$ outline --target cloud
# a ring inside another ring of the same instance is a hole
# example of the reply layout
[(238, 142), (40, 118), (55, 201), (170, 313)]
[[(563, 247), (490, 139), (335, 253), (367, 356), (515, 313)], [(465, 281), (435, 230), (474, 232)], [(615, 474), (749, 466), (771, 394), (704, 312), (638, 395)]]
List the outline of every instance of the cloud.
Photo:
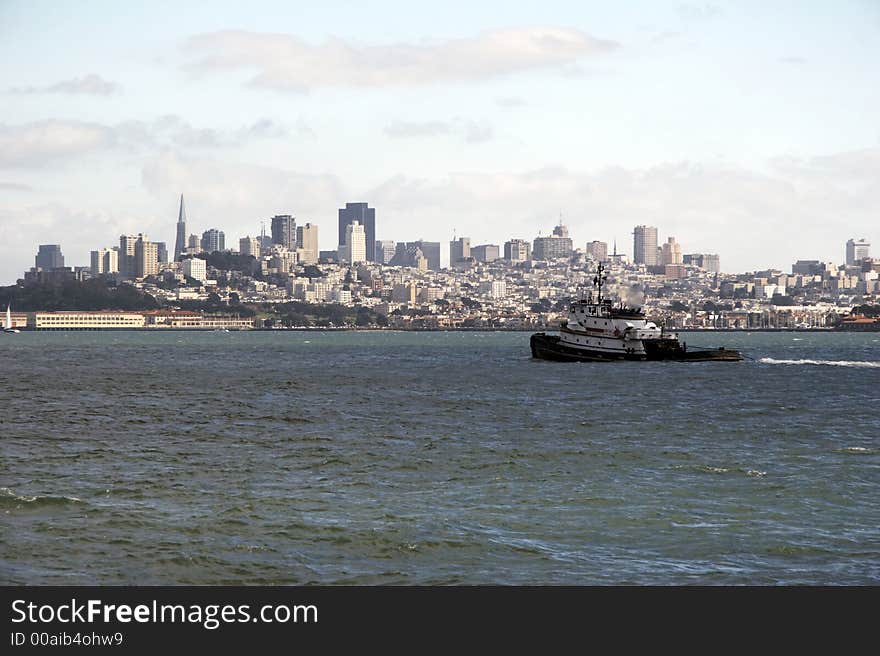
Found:
[[(288, 129), (277, 122), (265, 118), (236, 129), (197, 128), (177, 115), (165, 115), (150, 121), (131, 121), (110, 125), (55, 119), (19, 125), (0, 125), (0, 168), (7, 167), (36, 168), (59, 163), (94, 152), (115, 148), (134, 150), (147, 150), (173, 147), (197, 150), (231, 148), (256, 139), (283, 139), (290, 135)], [(303, 123), (297, 122), (297, 133), (303, 135), (308, 128)]]
[(47, 120), (14, 126), (0, 124), (0, 167), (37, 167), (56, 162), (65, 160), (114, 144), (114, 134), (111, 128), (95, 124), (76, 121)]
[(805, 58), (796, 56), (787, 56), (779, 58), (779, 62), (787, 64), (796, 65), (803, 65), (807, 63), (807, 61)]
[(12, 93), (48, 93), (81, 94), (101, 96), (108, 96), (121, 92), (121, 86), (114, 82), (109, 81), (96, 74), (90, 74), (84, 77), (61, 81), (57, 83), (43, 87), (33, 87), (13, 88), (8, 91)]
[(387, 136), (394, 138), (416, 138), (446, 136), (455, 136), (469, 143), (477, 143), (491, 140), (494, 134), (491, 126), (487, 122), (456, 118), (450, 121), (413, 122), (396, 120), (389, 124), (384, 130)]
[(527, 106), (528, 102), (521, 98), (517, 97), (507, 96), (509, 97), (502, 97), (496, 98), (496, 104), (504, 108), (517, 108)]
[(185, 66), (189, 71), (204, 73), (233, 70), (248, 71), (250, 85), (274, 90), (300, 92), (327, 87), (368, 87), (419, 86), (436, 83), (477, 81), (537, 69), (572, 64), (582, 57), (610, 52), (619, 46), (615, 42), (596, 38), (578, 30), (559, 28), (523, 28), (484, 32), (475, 37), (407, 44), (370, 46), (337, 38), (330, 39), (319, 45), (312, 45), (296, 35), (232, 30), (196, 35), (187, 41), (184, 50), (193, 59)]
[(704, 21), (713, 19), (723, 15), (723, 11), (719, 6), (706, 3), (702, 4), (683, 4), (678, 7), (678, 14), (686, 21)]
[(28, 192), (33, 191), (33, 186), (26, 184), (0, 181), (0, 191), (13, 191)]

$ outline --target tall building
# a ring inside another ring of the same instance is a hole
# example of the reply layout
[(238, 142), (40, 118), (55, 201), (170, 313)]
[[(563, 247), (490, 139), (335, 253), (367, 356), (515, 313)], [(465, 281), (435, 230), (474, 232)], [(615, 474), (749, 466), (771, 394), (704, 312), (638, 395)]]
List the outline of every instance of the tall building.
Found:
[(662, 255), (662, 265), (673, 265), (682, 264), (683, 262), (681, 247), (676, 241), (674, 237), (669, 237), (666, 243), (663, 244), (661, 249)]
[(504, 259), (513, 262), (522, 262), (531, 260), (531, 245), (527, 241), (519, 239), (513, 239), (504, 243)]
[(478, 262), (488, 263), (499, 259), (500, 255), (500, 250), (498, 245), (486, 244), (478, 245), (471, 248), (471, 254)]
[(863, 239), (855, 240), (850, 238), (846, 243), (846, 266), (855, 266), (861, 263), (861, 261), (869, 257), (870, 243)]
[(383, 264), (389, 264), (394, 257), (396, 250), (394, 240), (376, 240), (375, 250), (376, 262)]
[(199, 281), (199, 282), (203, 282), (207, 280), (207, 265), (205, 260), (193, 257), (183, 260), (183, 265), (182, 267), (184, 275)]
[(720, 267), (720, 258), (718, 254), (703, 254), (703, 267), (707, 272), (716, 274), (721, 272)]
[(260, 246), (258, 238), (252, 238), (249, 236), (239, 239), (239, 254), (245, 256), (252, 256), (256, 258), (260, 258)]
[(310, 223), (307, 223), (302, 226), (297, 226), (296, 231), (296, 244), (297, 248), (300, 252), (299, 259), (300, 263), (308, 265), (317, 263), (319, 258), (318, 233), (318, 226)]
[(407, 249), (411, 249), (419, 248), (427, 261), (427, 268), (434, 271), (440, 271), (440, 242), (428, 242), (423, 240), (419, 240), (414, 242), (407, 242), (405, 245)]
[(185, 252), (187, 248), (186, 217), (183, 194), (181, 194), (178, 220), (176, 228), (176, 236), (174, 256), (177, 262), (180, 258)]
[(44, 271), (50, 271), (54, 269), (59, 269), (64, 267), (64, 257), (61, 251), (61, 246), (57, 244), (38, 245), (38, 252), (35, 257), (35, 267)]
[(116, 273), (119, 271), (118, 264), (118, 249), (100, 249), (96, 251), (91, 251), (91, 274), (94, 276)]
[(604, 262), (608, 260), (608, 244), (605, 242), (595, 240), (588, 243), (586, 247), (587, 252), (591, 257), (594, 260), (598, 262)]
[(463, 259), (471, 257), (470, 238), (465, 237), (461, 237), (456, 240), (450, 242), (450, 258), (449, 260), (450, 266)]
[(634, 228), (634, 245), (633, 256), (635, 264), (643, 264), (647, 266), (657, 266), (658, 262), (657, 228), (652, 226), (639, 225)]
[(210, 253), (217, 251), (221, 252), (225, 250), (225, 236), (223, 231), (212, 228), (204, 232), (201, 239), (200, 245), (203, 252)]
[[(132, 278), (136, 277), (136, 267), (135, 262), (136, 246), (139, 236), (127, 235), (120, 235), (120, 244), (118, 254), (118, 265), (120, 275), (125, 278)], [(145, 237), (143, 234), (139, 237)]]
[(341, 261), (351, 264), (355, 264), (366, 261), (366, 243), (365, 228), (356, 220), (346, 225), (345, 243), (339, 245), (338, 256)]
[(346, 207), (338, 209), (338, 243), (341, 245), (345, 243), (346, 231), (346, 226), (356, 221), (363, 226), (366, 240), (366, 261), (375, 262), (376, 258), (375, 248), (376, 242), (376, 231), (375, 208), (369, 208), (368, 203), (360, 202), (358, 203), (346, 203)]
[(201, 240), (198, 235), (189, 235), (187, 243), (186, 253), (191, 255), (193, 254), (197, 254), (201, 252)]
[(135, 252), (133, 260), (133, 277), (138, 278), (143, 278), (147, 276), (158, 274), (158, 254), (157, 244), (149, 241), (146, 235), (140, 234), (135, 242)]
[(277, 215), (272, 217), (271, 222), (271, 233), (272, 243), (280, 245), (291, 251), (295, 251), (296, 247), (297, 239), (295, 217), (291, 215)]
[(549, 260), (561, 258), (570, 257), (573, 250), (573, 246), (571, 238), (567, 236), (568, 231), (564, 225), (560, 224), (554, 228), (552, 235), (545, 237), (537, 237), (533, 242), (532, 257), (537, 260)]
[(168, 253), (167, 246), (165, 242), (156, 242), (157, 250), (157, 259), (159, 263), (168, 263)]

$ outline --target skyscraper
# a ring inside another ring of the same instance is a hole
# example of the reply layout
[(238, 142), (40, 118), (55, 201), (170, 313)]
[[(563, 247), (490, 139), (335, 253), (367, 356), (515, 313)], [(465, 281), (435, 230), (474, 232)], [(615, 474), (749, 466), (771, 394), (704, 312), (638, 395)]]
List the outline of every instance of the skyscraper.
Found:
[(291, 215), (277, 215), (272, 217), (271, 222), (271, 231), (272, 243), (283, 246), (292, 252), (296, 250), (297, 237), (296, 228), (295, 217)]
[(423, 255), (427, 260), (428, 269), (435, 271), (440, 271), (440, 242), (429, 242), (422, 240), (414, 242), (406, 242), (406, 249), (420, 249)]
[(376, 262), (375, 243), (376, 245), (375, 209), (368, 207), (368, 203), (361, 202), (357, 203), (346, 203), (346, 207), (338, 209), (338, 244), (345, 244), (346, 226), (357, 220), (364, 228), (366, 243), (366, 260), (370, 262)]
[(856, 266), (863, 260), (869, 257), (870, 243), (863, 239), (855, 240), (850, 238), (846, 243), (846, 266)]
[(180, 200), (179, 215), (177, 224), (175, 248), (174, 255), (175, 261), (179, 260), (180, 256), (186, 251), (187, 247), (186, 220), (184, 201), (183, 194), (181, 194)]
[(383, 264), (390, 264), (391, 260), (395, 257), (396, 247), (394, 240), (377, 240), (375, 247), (376, 262)]
[(661, 249), (662, 255), (662, 265), (673, 265), (682, 264), (683, 262), (681, 247), (676, 241), (674, 237), (669, 237), (666, 243), (663, 244)]
[(168, 255), (167, 246), (165, 242), (156, 242), (157, 250), (157, 259), (159, 263), (168, 263)]
[(451, 267), (457, 262), (463, 259), (471, 257), (470, 246), (470, 238), (464, 237), (460, 237), (459, 239), (450, 242), (450, 256), (449, 263)]
[(345, 242), (339, 246), (338, 254), (339, 260), (350, 264), (354, 264), (366, 261), (366, 240), (364, 227), (356, 220), (346, 226)]
[(560, 258), (570, 257), (573, 250), (573, 244), (571, 239), (568, 235), (568, 229), (564, 225), (560, 224), (554, 228), (552, 235), (545, 237), (536, 237), (533, 243), (532, 257), (537, 260), (550, 260)]
[(244, 256), (252, 256), (256, 258), (260, 258), (260, 248), (259, 239), (247, 236), (239, 239), (239, 253)]
[(141, 234), (135, 242), (134, 269), (134, 277), (139, 278), (143, 278), (147, 276), (158, 274), (158, 261), (157, 244), (149, 241), (146, 236)]
[(635, 264), (643, 264), (647, 266), (655, 266), (658, 264), (657, 257), (658, 248), (657, 241), (657, 227), (640, 225), (635, 227), (634, 232), (634, 248), (633, 255)]
[[(118, 257), (119, 272), (123, 278), (132, 278), (136, 277), (135, 257), (136, 253), (136, 244), (139, 237), (131, 235), (121, 235)], [(143, 235), (139, 236), (143, 238), (147, 238)]]
[(598, 262), (605, 262), (608, 258), (608, 245), (606, 242), (598, 241), (590, 241), (586, 247), (587, 252), (592, 258), (592, 259)]
[(520, 239), (513, 239), (504, 243), (504, 259), (513, 262), (522, 262), (531, 260), (531, 247), (528, 241)]
[(302, 226), (297, 226), (296, 231), (296, 244), (299, 254), (299, 260), (301, 264), (317, 264), (319, 257), (318, 234), (318, 226), (310, 223), (307, 223)]
[(46, 244), (39, 245), (35, 260), (35, 267), (44, 271), (49, 271), (64, 267), (64, 257), (61, 251), (61, 246), (57, 244)]
[(492, 262), (500, 257), (500, 252), (499, 246), (490, 244), (484, 244), (482, 245), (474, 246), (471, 250), (471, 254), (476, 261), (487, 263)]
[(91, 272), (93, 276), (116, 273), (119, 271), (118, 264), (118, 249), (100, 249), (96, 251), (91, 251)]
[(202, 252), (212, 253), (216, 251), (225, 251), (225, 235), (223, 231), (212, 228), (203, 233), (200, 244)]

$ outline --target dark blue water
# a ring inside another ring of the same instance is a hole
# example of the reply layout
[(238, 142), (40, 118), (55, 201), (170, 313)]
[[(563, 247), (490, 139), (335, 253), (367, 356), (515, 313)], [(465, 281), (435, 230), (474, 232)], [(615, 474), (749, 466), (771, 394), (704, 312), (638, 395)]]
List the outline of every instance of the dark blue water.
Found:
[(554, 363), (530, 360), (527, 333), (24, 333), (0, 338), (4, 384), (0, 389), (0, 583), (57, 584), (547, 583), (878, 584), (880, 577), (880, 335), (811, 333), (686, 335), (689, 345), (741, 347), (753, 360), (740, 363)]

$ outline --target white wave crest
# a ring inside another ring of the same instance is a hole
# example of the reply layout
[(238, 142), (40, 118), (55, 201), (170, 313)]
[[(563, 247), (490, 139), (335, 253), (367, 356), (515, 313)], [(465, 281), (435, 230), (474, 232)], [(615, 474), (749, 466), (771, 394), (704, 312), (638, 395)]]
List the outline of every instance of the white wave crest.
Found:
[(866, 368), (880, 368), (880, 361), (856, 361), (834, 360), (791, 359), (760, 358), (758, 362), (766, 364), (799, 365), (817, 365)]

